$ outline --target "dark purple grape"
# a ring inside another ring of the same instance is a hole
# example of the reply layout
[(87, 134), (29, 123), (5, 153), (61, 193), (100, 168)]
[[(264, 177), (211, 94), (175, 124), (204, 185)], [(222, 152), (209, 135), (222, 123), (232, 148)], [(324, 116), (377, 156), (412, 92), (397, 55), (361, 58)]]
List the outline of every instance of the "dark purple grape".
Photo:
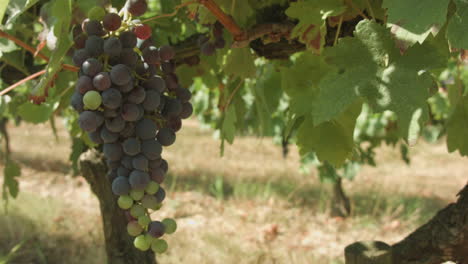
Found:
[(157, 137), (158, 142), (162, 144), (161, 145), (165, 146), (169, 146), (173, 144), (175, 142), (176, 138), (175, 132), (172, 129), (168, 128), (161, 128), (158, 133), (156, 139)]
[(162, 222), (156, 221), (152, 221), (154, 222), (151, 222), (148, 228), (148, 234), (149, 234), (153, 237), (158, 238), (164, 235), (165, 229), (165, 228)]
[(205, 42), (201, 47), (201, 53), (207, 56), (210, 56), (214, 54), (216, 50), (216, 47), (214, 43), (210, 42)]
[(165, 78), (165, 83), (168, 90), (170, 91), (174, 91), (179, 87), (178, 80), (177, 76), (176, 75), (171, 73), (172, 74), (166, 74), (164, 80)]
[(143, 171), (147, 171), (148, 169), (148, 160), (144, 155), (140, 154), (137, 154), (133, 159), (132, 164), (135, 169)]
[(125, 120), (124, 120), (119, 116), (116, 117), (112, 119), (107, 119), (105, 120), (105, 124), (108, 130), (112, 132), (119, 133), (125, 128)]
[(145, 81), (142, 85), (144, 88), (149, 89), (147, 90), (153, 89), (159, 92), (159, 93), (163, 93), (166, 89), (166, 84), (164, 80), (159, 76), (152, 76), (152, 77)]
[(108, 144), (104, 144), (103, 148), (103, 152), (106, 158), (111, 161), (119, 161), (123, 155), (123, 153), (121, 145), (117, 143), (110, 143)]
[(157, 168), (160, 168), (162, 162), (162, 158), (158, 158), (154, 160), (149, 159), (149, 166), (150, 170), (153, 170)]
[(135, 130), (135, 124), (132, 122), (126, 122), (126, 126), (125, 127), (120, 133), (121, 136), (125, 138), (131, 137), (134, 136)]
[(209, 37), (205, 35), (201, 35), (197, 40), (197, 45), (200, 47), (205, 43), (209, 41)]
[(118, 14), (114, 13), (109, 13), (105, 15), (103, 19), (103, 25), (106, 30), (111, 31), (115, 31), (120, 28), (122, 20), (120, 16)]
[(79, 36), (74, 37), (74, 47), (77, 49), (81, 49), (85, 48), (86, 41), (88, 37), (84, 34), (77, 35)]
[(84, 49), (80, 49), (75, 51), (72, 59), (75, 66), (81, 67), (84, 62), (89, 58), (92, 56)]
[(119, 134), (114, 132), (109, 131), (105, 126), (101, 129), (100, 134), (100, 136), (102, 139), (104, 143), (113, 143), (117, 141), (119, 137)]
[(129, 69), (126, 65), (122, 64), (118, 64), (114, 66), (113, 66), (110, 73), (111, 78), (112, 82), (118, 85), (124, 85), (130, 82), (131, 80), (131, 73)]
[(84, 74), (88, 75), (89, 77), (93, 77), (97, 74), (102, 71), (103, 67), (102, 63), (98, 60), (94, 58), (88, 58), (82, 65), (82, 69)]
[(191, 103), (187, 102), (186, 102), (182, 104), (182, 111), (179, 116), (181, 117), (179, 118), (185, 119), (189, 118), (192, 115), (193, 111), (193, 107)]
[(150, 46), (155, 46), (154, 41), (151, 37), (144, 40), (140, 39), (137, 40), (137, 46), (140, 50), (144, 50), (146, 48)]
[(179, 87), (175, 90), (177, 98), (182, 102), (187, 102), (191, 99), (192, 95), (192, 94), (189, 89), (180, 87)]
[(118, 161), (114, 161), (106, 160), (106, 162), (107, 168), (113, 171), (117, 169), (120, 165), (120, 162)]
[(142, 15), (146, 12), (148, 7), (146, 1), (147, 0), (128, 0), (126, 5), (128, 12), (129, 12), (135, 17), (141, 16)]
[(103, 36), (105, 33), (102, 26), (100, 22), (96, 20), (89, 20), (85, 22), (84, 23), (84, 31), (90, 36), (94, 35), (97, 36)]
[(182, 105), (181, 101), (177, 99), (169, 98), (166, 102), (165, 106), (163, 110), (163, 114), (164, 116), (169, 118), (173, 117), (177, 117), (181, 114), (182, 110)]
[(142, 104), (145, 111), (151, 112), (156, 111), (160, 103), (161, 94), (158, 91), (154, 90), (150, 90), (146, 92), (146, 95), (145, 99)]
[(142, 152), (148, 160), (155, 160), (160, 158), (163, 150), (162, 146), (159, 142), (154, 139), (150, 139), (142, 142), (141, 152), (142, 150)]
[(169, 169), (167, 161), (164, 159), (162, 159), (161, 162), (160, 168), (162, 168), (165, 172), (166, 174), (168, 171), (168, 167)]
[(137, 43), (137, 39), (135, 35), (132, 31), (125, 31), (120, 34), (119, 38), (121, 42), (123, 48), (129, 48), (133, 49), (136, 45)]
[(108, 182), (113, 182), (118, 176), (116, 170), (114, 169), (112, 169), (108, 171), (107, 175), (106, 175), (108, 180), (110, 181)]
[(83, 95), (87, 92), (94, 89), (92, 80), (89, 76), (85, 75), (82, 75), (84, 76), (80, 76), (77, 81), (75, 87), (75, 91), (78, 92)]
[(88, 53), (89, 54), (94, 57), (100, 56), (104, 51), (104, 41), (101, 37), (95, 36), (89, 36), (85, 44), (85, 49)]
[(168, 61), (161, 63), (161, 68), (163, 72), (167, 74), (170, 73), (174, 73), (175, 71), (175, 66), (174, 62)]
[(162, 184), (164, 182), (165, 178), (165, 174), (164, 170), (160, 168), (156, 168), (151, 171), (151, 179), (159, 184)]
[(159, 50), (157, 47), (153, 46), (148, 46), (150, 47), (146, 47), (142, 52), (143, 56), (145, 62), (149, 64), (156, 64), (160, 63), (160, 55)]
[(127, 138), (122, 144), (125, 155), (126, 154), (130, 156), (133, 156), (141, 152), (141, 144), (139, 139), (135, 138)]
[(145, 118), (137, 122), (136, 129), (135, 129), (137, 137), (138, 137), (143, 140), (151, 139), (155, 137), (157, 126), (155, 122), (149, 119)]
[(131, 122), (139, 120), (140, 115), (140, 111), (137, 105), (133, 104), (124, 104), (122, 108), (122, 118), (126, 121), (131, 121)]
[(156, 193), (155, 196), (160, 204), (161, 203), (164, 201), (164, 200), (166, 196), (166, 193), (163, 187), (160, 187)]
[(116, 109), (120, 107), (122, 103), (122, 96), (118, 89), (112, 88), (110, 88), (102, 92), (102, 104), (106, 107), (110, 109)]
[(103, 91), (111, 87), (111, 81), (110, 76), (108, 72), (100, 72), (93, 78), (92, 83), (95, 88), (100, 91)]
[(130, 174), (129, 178), (130, 184), (132, 189), (137, 190), (144, 190), (149, 183), (150, 182), (150, 178), (148, 173), (141, 171), (137, 170), (133, 170)]
[(177, 117), (173, 117), (168, 120), (167, 119), (166, 127), (167, 127), (171, 129), (175, 132), (179, 131), (180, 130), (182, 126), (182, 122), (181, 118)]
[(136, 66), (138, 59), (139, 58), (137, 53), (132, 49), (130, 48), (125, 48), (127, 49), (123, 49), (120, 54), (120, 62), (132, 68)]
[(120, 41), (117, 37), (110, 37), (104, 41), (103, 49), (104, 53), (108, 54), (110, 56), (119, 56), (122, 51), (122, 45)]
[(130, 190), (130, 186), (128, 178), (120, 176), (116, 178), (115, 178), (112, 183), (112, 190), (115, 195), (126, 195), (128, 194)]
[(83, 111), (80, 115), (78, 120), (79, 124), (82, 130), (89, 132), (91, 132), (96, 131), (96, 130), (100, 125), (100, 120), (99, 122), (100, 117), (95, 112), (91, 111)]
[(144, 88), (140, 86), (137, 86), (128, 94), (127, 99), (128, 102), (136, 104), (139, 104), (143, 102), (146, 96), (146, 93)]
[(131, 80), (129, 83), (122, 85), (116, 87), (118, 88), (120, 92), (125, 93), (130, 92), (134, 87), (133, 83)]
[(215, 21), (217, 22), (213, 25), (213, 29), (212, 32), (214, 37), (217, 38), (221, 37), (223, 34), (223, 26), (219, 21)]
[(75, 91), (72, 96), (71, 99), (71, 104), (72, 106), (75, 110), (76, 111), (80, 113), (84, 110), (83, 97), (84, 96)]

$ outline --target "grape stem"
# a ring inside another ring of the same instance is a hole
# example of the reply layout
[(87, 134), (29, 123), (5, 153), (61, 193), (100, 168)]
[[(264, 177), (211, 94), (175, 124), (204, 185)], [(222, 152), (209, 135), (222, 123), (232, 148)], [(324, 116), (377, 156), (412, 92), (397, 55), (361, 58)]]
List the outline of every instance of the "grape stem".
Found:
[(180, 9), (186, 6), (193, 4), (197, 4), (201, 1), (197, 0), (192, 0), (194, 1), (189, 1), (176, 6), (175, 5), (175, 9), (172, 13), (159, 15), (142, 21), (142, 23), (147, 23), (151, 21), (166, 17), (170, 17), (174, 16), (178, 13), (179, 9)]
[(220, 110), (223, 112), (228, 108), (232, 101), (235, 95), (241, 87), (243, 85), (244, 81), (243, 79), (242, 81), (240, 81), (236, 88), (233, 91), (229, 96), (225, 104), (220, 106)]
[(45, 69), (28, 76), (5, 89), (1, 91), (0, 92), (0, 96), (2, 96), (4, 95), (15, 88), (27, 82), (28, 81), (33, 79), (37, 77), (46, 73), (46, 71)]
[[(0, 30), (0, 37), (3, 37), (8, 39), (12, 41), (19, 46), (23, 48), (33, 54), (34, 58), (36, 56), (48, 62), (49, 62), (49, 57), (48, 57), (40, 52), (39, 52), (34, 48), (17, 38), (7, 33), (2, 30)], [(67, 70), (74, 72), (78, 72), (79, 70), (80, 69), (72, 65), (67, 64), (63, 64), (62, 67)]]

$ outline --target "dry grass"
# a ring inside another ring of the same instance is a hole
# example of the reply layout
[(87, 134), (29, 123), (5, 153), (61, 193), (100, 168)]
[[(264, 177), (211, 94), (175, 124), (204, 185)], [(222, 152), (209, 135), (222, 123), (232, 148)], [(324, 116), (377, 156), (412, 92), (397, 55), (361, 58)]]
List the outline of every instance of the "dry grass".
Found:
[[(168, 180), (169, 197), (163, 209), (157, 213), (159, 217), (175, 217), (179, 225), (179, 232), (169, 237), (170, 251), (159, 258), (161, 263), (327, 263), (343, 263), (342, 256), (344, 246), (357, 240), (377, 239), (391, 243), (399, 240), (449, 202), (454, 200), (456, 192), (466, 183), (467, 162), (456, 154), (448, 155), (443, 144), (429, 145), (422, 143), (412, 149), (414, 159), (410, 167), (399, 160), (397, 151), (387, 148), (381, 149), (378, 160), (380, 164), (378, 168), (365, 167), (354, 182), (345, 182), (345, 187), (354, 202), (354, 216), (349, 219), (330, 219), (327, 215), (328, 185), (319, 183), (315, 173), (304, 175), (298, 172), (299, 161), (295, 149), (287, 160), (282, 159), (280, 149), (272, 144), (270, 139), (238, 138), (233, 146), (227, 147), (224, 157), (219, 157), (219, 142), (207, 131), (200, 130), (194, 122), (188, 122), (175, 145), (164, 151), (169, 162), (171, 174)], [(70, 142), (64, 129), (59, 125), (60, 142), (56, 142), (48, 126), (24, 125), (18, 128), (11, 127), (12, 143), (15, 158), (22, 164), (21, 191), (19, 198), (11, 203), (8, 215), (0, 215), (0, 257), (20, 242), (27, 240), (10, 263), (68, 263), (105, 263), (105, 258), (97, 201), (82, 178), (69, 176), (70, 166), (68, 159)]]

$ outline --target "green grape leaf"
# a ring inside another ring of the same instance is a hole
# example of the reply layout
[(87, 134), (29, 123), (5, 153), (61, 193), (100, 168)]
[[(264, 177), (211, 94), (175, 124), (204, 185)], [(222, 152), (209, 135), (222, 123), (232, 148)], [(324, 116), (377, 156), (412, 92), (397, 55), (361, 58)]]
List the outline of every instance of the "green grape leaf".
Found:
[(382, 97), (377, 100), (377, 104), (383, 109), (392, 111), (397, 114), (400, 134), (411, 142), (415, 140), (423, 123), (427, 122), (428, 116), (428, 109), (427, 100), (429, 97), (429, 89), (433, 84), (433, 80), (429, 73), (418, 74), (418, 72), (397, 62), (391, 65), (382, 72), (382, 84), (380, 90)]
[(305, 154), (311, 152), (315, 152), (318, 158), (322, 162), (328, 161), (327, 162), (336, 167), (341, 167), (348, 158), (352, 155), (354, 147), (353, 131), (356, 123), (356, 119), (359, 115), (361, 111), (362, 103), (361, 101), (355, 101), (347, 110), (331, 121), (324, 122), (319, 125), (315, 126), (312, 118), (308, 116), (299, 128), (297, 136), (297, 145), (299, 146), (301, 154)]
[(45, 104), (37, 105), (30, 102), (26, 102), (18, 107), (18, 115), (26, 121), (29, 122), (36, 124), (41, 123), (48, 121), (54, 110), (52, 106)]
[(249, 0), (238, 0), (234, 1), (228, 0), (222, 0), (227, 4), (228, 8), (225, 9), (227, 9), (229, 14), (231, 15), (238, 24), (239, 26), (244, 27), (248, 25), (249, 18), (253, 17), (255, 13), (252, 7), (249, 2)]
[[(8, 19), (5, 24), (7, 25), (14, 22), (21, 14), (31, 7), (36, 4), (39, 0), (10, 0), (6, 10), (6, 12), (8, 15)], [(1, 24), (1, 19), (0, 22)]]
[(54, 34), (57, 38), (57, 43), (56, 47), (51, 56), (48, 64), (46, 70), (46, 74), (44, 74), (35, 88), (38, 94), (43, 94), (46, 87), (50, 84), (53, 79), (55, 75), (62, 67), (61, 65), (64, 57), (69, 49), (73, 44), (71, 40), (71, 36), (69, 34), (69, 30), (72, 14), (71, 15), (72, 7), (72, 0), (63, 0), (54, 2), (52, 9), (52, 16), (54, 17), (54, 21), (52, 29)]
[(383, 67), (396, 56), (399, 56), (399, 52), (395, 46), (390, 33), (387, 29), (373, 21), (362, 21), (357, 25), (354, 38), (343, 38), (336, 46), (325, 49), (323, 55), (328, 63), (335, 69), (328, 72), (324, 78), (320, 81), (320, 92), (313, 112), (314, 120), (317, 124), (331, 120), (341, 113), (351, 104), (361, 96), (372, 98), (378, 96), (377, 88), (378, 86), (378, 73), (381, 67)]
[(383, 0), (383, 8), (388, 8), (388, 18), (387, 22), (393, 24), (397, 25), (414, 34), (424, 34), (434, 26), (442, 27), (445, 23), (450, 0)]
[(448, 24), (446, 33), (448, 41), (449, 41), (451, 46), (455, 48), (464, 49), (468, 49), (468, 36), (466, 33), (466, 28), (468, 28), (468, 2), (460, 0), (455, 1), (457, 8), (455, 14), (451, 18)]
[(330, 61), (336, 68), (328, 73), (320, 82), (320, 90), (316, 105), (313, 113), (314, 121), (317, 125), (330, 120), (342, 113), (347, 107), (358, 99), (360, 90), (366, 89), (370, 86), (375, 86), (375, 81), (377, 73), (377, 66), (367, 48), (356, 38), (347, 38), (341, 40), (339, 44), (332, 48), (325, 50), (324, 55), (327, 61)]
[(285, 12), (289, 17), (300, 20), (299, 22), (294, 28), (291, 34), (291, 38), (299, 38), (300, 41), (304, 43), (310, 48), (316, 51), (320, 51), (323, 44), (326, 33), (325, 30), (325, 20), (331, 16), (336, 16), (342, 13), (347, 9), (342, 0), (309, 0), (307, 1), (293, 2)]
[(293, 66), (281, 69), (282, 88), (287, 94), (291, 98), (290, 107), (293, 112), (299, 115), (309, 114), (312, 113), (313, 107), (313, 102), (317, 95), (318, 91), (318, 83), (327, 72), (330, 71), (330, 67), (324, 61), (323, 57), (315, 55), (310, 52), (303, 52), (296, 60)]
[(226, 75), (231, 75), (239, 77), (243, 79), (246, 78), (254, 77), (256, 72), (256, 68), (254, 62), (255, 58), (251, 51), (249, 47), (244, 48), (232, 49), (230, 53), (226, 56), (226, 62), (224, 66), (224, 71)]
[(4, 0), (4, 2), (3, 0), (1, 4), (0, 2), (0, 24), (2, 23), (5, 12), (10, 1), (11, 0)]
[(447, 146), (449, 152), (453, 152), (458, 150), (462, 156), (467, 156), (468, 154), (468, 98), (467, 96), (463, 96), (465, 97), (460, 98), (455, 108), (448, 121), (447, 126)]
[(15, 51), (4, 53), (3, 54), (0, 50), (0, 61), (2, 61), (7, 64), (15, 68), (20, 71), (27, 76), (29, 75), (29, 70), (25, 67), (24, 62), (24, 52), (23, 52), (19, 50), (15, 50)]
[(72, 166), (73, 174), (76, 175), (79, 173), (79, 166), (78, 168), (79, 161), (78, 163), (80, 155), (86, 150), (86, 146), (82, 140), (78, 138), (74, 137), (72, 137), (72, 148), (71, 152), (69, 156), (69, 160), (72, 162)]
[(2, 192), (2, 196), (5, 201), (8, 201), (8, 197), (10, 196), (14, 198), (16, 198), (18, 194), (19, 190), (19, 184), (17, 179), (16, 178), (21, 176), (21, 169), (19, 165), (11, 159), (7, 159), (6, 162), (3, 172), (4, 176), (4, 179)]

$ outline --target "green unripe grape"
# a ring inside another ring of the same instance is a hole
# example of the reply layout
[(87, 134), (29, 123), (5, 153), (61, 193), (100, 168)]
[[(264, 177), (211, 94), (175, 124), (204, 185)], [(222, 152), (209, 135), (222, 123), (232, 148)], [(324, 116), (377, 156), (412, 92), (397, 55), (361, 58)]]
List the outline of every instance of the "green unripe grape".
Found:
[(143, 207), (154, 210), (157, 210), (159, 204), (157, 198), (153, 195), (146, 195), (142, 198), (141, 202)]
[(151, 247), (151, 243), (146, 239), (145, 235), (139, 235), (139, 236), (135, 238), (134, 242), (134, 246), (138, 249), (142, 251), (146, 251)]
[(130, 196), (126, 195), (122, 196), (120, 196), (118, 200), (118, 206), (122, 209), (126, 210), (131, 208), (133, 204), (133, 200)]
[(145, 237), (148, 242), (149, 243), (151, 244), (156, 238), (151, 235), (148, 233), (147, 234), (146, 232)]
[(145, 215), (146, 211), (146, 209), (142, 206), (138, 204), (136, 204), (132, 206), (130, 210), (130, 214), (134, 217), (137, 218), (141, 216)]
[(175, 220), (170, 218), (165, 218), (167, 219), (162, 220), (162, 222), (165, 228), (165, 233), (170, 234), (174, 233), (175, 232), (177, 228), (177, 224)]
[(162, 239), (155, 239), (151, 244), (151, 249), (156, 253), (162, 254), (163, 253), (167, 251), (168, 247), (168, 245), (166, 241)]
[(106, 14), (106, 12), (102, 7), (98, 6), (94, 6), (88, 13), (88, 18), (92, 20), (96, 20), (101, 21), (104, 17)]
[(151, 223), (151, 219), (148, 215), (145, 215), (138, 217), (138, 223), (144, 228), (145, 228)]
[(145, 190), (147, 194), (154, 195), (159, 189), (159, 184), (157, 182), (153, 181), (151, 181), (147, 186)]
[(136, 201), (138, 201), (142, 199), (144, 195), (144, 191), (142, 190), (131, 190), (130, 192), (130, 196)]
[(156, 210), (155, 211), (160, 209), (161, 208), (163, 204), (162, 203), (158, 203), (157, 206), (152, 210)]
[(101, 95), (96, 91), (87, 91), (83, 98), (83, 103), (86, 109), (95, 110), (101, 105), (102, 101)]
[(136, 221), (132, 221), (127, 224), (127, 231), (129, 235), (133, 236), (137, 236), (141, 234), (143, 230), (143, 229)]

